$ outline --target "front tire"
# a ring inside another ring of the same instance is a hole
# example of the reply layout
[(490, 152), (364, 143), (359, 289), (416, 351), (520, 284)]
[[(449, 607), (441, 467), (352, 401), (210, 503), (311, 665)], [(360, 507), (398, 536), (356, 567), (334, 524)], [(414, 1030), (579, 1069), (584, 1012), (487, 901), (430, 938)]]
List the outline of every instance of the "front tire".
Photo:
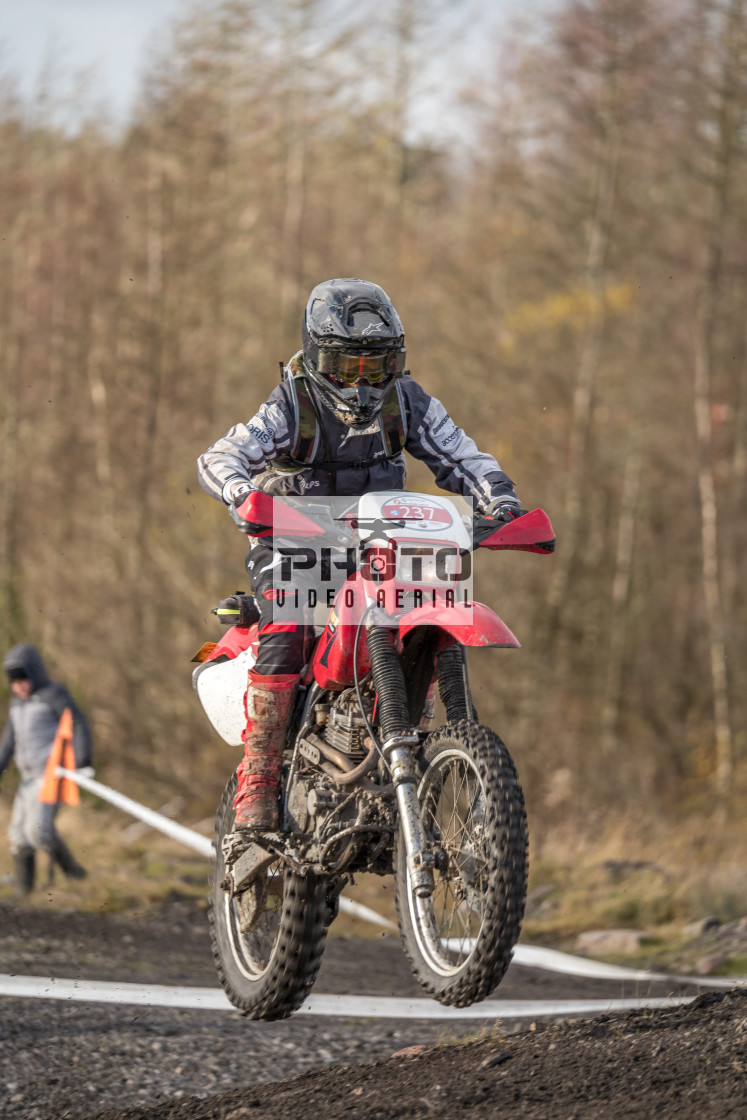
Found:
[(258, 913), (248, 932), (242, 933), (238, 925), (242, 919), (238, 901), (220, 886), (227, 875), (221, 840), (234, 829), (235, 815), (233, 805), (237, 782), (235, 773), (227, 784), (216, 817), (215, 852), (211, 864), (208, 918), (213, 957), (220, 981), (231, 1003), (251, 1019), (275, 1020), (285, 1018), (301, 1006), (312, 987), (320, 965), (326, 932), (325, 920), (328, 914), (326, 881), (311, 874), (303, 876), (287, 871), (280, 860), (270, 865), (260, 882), (255, 884)]
[(437, 852), (436, 889), (430, 898), (419, 898), (410, 890), (405, 845), (400, 829), (395, 849), (395, 898), (404, 948), (416, 977), (428, 993), (443, 1004), (464, 1007), (487, 997), (503, 977), (520, 933), (526, 895), (528, 834), (523, 796), (513, 763), (504, 744), (493, 731), (468, 719), (444, 725), (428, 737), (421, 755), (424, 769), (418, 785), (418, 799), (425, 829)]

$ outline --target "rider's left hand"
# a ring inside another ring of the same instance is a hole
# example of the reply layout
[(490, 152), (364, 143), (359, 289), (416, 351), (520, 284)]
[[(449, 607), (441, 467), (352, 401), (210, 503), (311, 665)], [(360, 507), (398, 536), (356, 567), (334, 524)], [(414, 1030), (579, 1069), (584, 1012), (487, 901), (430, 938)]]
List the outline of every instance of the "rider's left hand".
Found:
[(509, 523), (528, 512), (522, 508), (517, 501), (511, 501), (504, 498), (499, 498), (492, 501), (487, 508), (485, 516), (494, 520)]
[(245, 533), (249, 531), (249, 523), (239, 514), (239, 508), (247, 498), (251, 492), (252, 488), (249, 484), (240, 484), (233, 492), (231, 496), (231, 501), (228, 508), (231, 517), (239, 529)]
[(238, 511), (239, 507), (242, 504), (241, 501), (237, 504), (232, 503), (229, 507), (229, 512), (232, 519), (240, 530), (245, 533), (248, 532), (250, 527), (248, 522), (242, 517)]

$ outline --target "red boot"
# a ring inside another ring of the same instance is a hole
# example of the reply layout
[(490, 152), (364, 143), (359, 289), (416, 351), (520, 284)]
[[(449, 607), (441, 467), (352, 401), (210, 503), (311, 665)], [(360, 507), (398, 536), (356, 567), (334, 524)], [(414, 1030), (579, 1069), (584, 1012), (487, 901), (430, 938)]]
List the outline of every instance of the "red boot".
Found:
[(278, 829), (278, 800), (281, 760), (294, 697), (298, 684), (298, 675), (265, 676), (250, 670), (245, 702), (247, 725), (243, 734), (245, 755), (237, 770), (238, 788), (234, 802), (236, 828), (255, 828), (273, 831)]

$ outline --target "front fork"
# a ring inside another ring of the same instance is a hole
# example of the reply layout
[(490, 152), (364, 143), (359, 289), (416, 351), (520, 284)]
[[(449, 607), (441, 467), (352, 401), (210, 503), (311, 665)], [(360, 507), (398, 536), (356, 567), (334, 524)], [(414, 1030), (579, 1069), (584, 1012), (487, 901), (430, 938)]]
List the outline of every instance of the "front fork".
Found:
[(419, 736), (411, 731), (406, 686), (391, 627), (377, 625), (377, 610), (372, 610), (373, 618), (366, 629), (373, 681), (378, 698), (380, 724), (384, 737), (382, 753), (391, 770), (406, 849), (408, 871), (413, 892), (418, 897), (429, 897), (435, 890), (434, 869), (436, 862), (432, 847), (423, 825), (416, 787), (420, 777), (413, 752), (419, 744)]
[(382, 751), (389, 764), (395, 789), (401, 824), (406, 846), (408, 872), (413, 893), (420, 898), (430, 897), (435, 889), (434, 871), (436, 859), (423, 824), (417, 792), (417, 786), (420, 776), (412, 749), (419, 744), (419, 736), (410, 734), (394, 737), (383, 744)]

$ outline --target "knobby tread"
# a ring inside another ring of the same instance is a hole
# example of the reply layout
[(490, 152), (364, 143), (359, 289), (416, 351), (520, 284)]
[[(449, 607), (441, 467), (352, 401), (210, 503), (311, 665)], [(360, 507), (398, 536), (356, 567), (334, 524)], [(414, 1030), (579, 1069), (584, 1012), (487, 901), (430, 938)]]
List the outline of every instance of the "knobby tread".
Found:
[(424, 745), (421, 764), (427, 768), (445, 752), (457, 748), (470, 760), (482, 782), (486, 797), (486, 845), (489, 854), (488, 885), (483, 898), (483, 921), (476, 948), (461, 970), (446, 978), (436, 972), (422, 955), (414, 930), (410, 904), (405, 850), (400, 832), (397, 836), (395, 854), (395, 902), (404, 949), (416, 978), (429, 994), (443, 1004), (460, 1007), (485, 999), (501, 980), (509, 965), (513, 948), (519, 938), (525, 905), (528, 864), (528, 833), (524, 799), (513, 762), (504, 744), (492, 730), (469, 719), (463, 719), (442, 726), (431, 734)]
[(300, 1007), (311, 990), (320, 966), (326, 935), (326, 882), (313, 875), (303, 876), (285, 872), (281, 912), (273, 953), (264, 972), (255, 981), (246, 977), (238, 967), (233, 940), (234, 933), (226, 921), (221, 882), (225, 873), (220, 840), (234, 828), (233, 802), (236, 789), (236, 776), (232, 775), (225, 789), (216, 816), (216, 853), (211, 865), (208, 917), (212, 954), (220, 982), (231, 1003), (250, 1019), (275, 1020), (285, 1018)]

